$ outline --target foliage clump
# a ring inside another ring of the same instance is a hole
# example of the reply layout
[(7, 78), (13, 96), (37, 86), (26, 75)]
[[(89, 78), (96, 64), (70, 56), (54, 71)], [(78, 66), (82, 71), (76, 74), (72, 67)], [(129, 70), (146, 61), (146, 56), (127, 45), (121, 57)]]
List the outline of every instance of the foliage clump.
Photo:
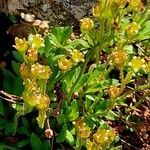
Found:
[[(28, 39), (23, 39), (15, 38), (15, 47), (22, 58), (19, 64), (19, 74), (23, 80), (24, 89), (20, 92), (24, 101), (22, 105), (18, 104), (12, 106), (17, 110), (17, 117), (24, 115), (38, 109), (38, 115), (37, 120), (39, 127), (43, 128), (47, 126), (50, 130), (56, 132), (56, 142), (62, 144), (66, 142), (75, 149), (82, 149), (83, 147), (89, 150), (93, 150), (120, 149), (115, 145), (119, 140), (119, 134), (111, 126), (110, 121), (115, 121), (120, 120), (124, 122), (129, 122), (131, 114), (130, 112), (136, 109), (137, 104), (142, 103), (148, 96), (150, 92), (146, 92), (150, 87), (150, 65), (149, 61), (150, 51), (150, 47), (149, 43), (150, 37), (150, 15), (149, 11), (150, 7), (150, 3), (148, 0), (146, 5), (141, 0), (101, 0), (92, 8), (92, 17), (87, 17), (82, 19), (80, 25), (81, 34), (74, 39), (73, 34), (72, 27), (53, 27), (49, 33), (45, 34), (30, 34)], [(132, 100), (137, 92), (141, 92), (144, 96), (140, 98), (136, 98), (136, 101), (129, 106), (128, 103), (129, 96)], [(144, 77), (144, 82), (140, 83), (137, 80)], [(122, 114), (118, 109), (124, 109), (126, 114)], [(51, 128), (49, 122), (45, 123), (49, 117)], [(117, 75), (112, 72), (117, 71)]]

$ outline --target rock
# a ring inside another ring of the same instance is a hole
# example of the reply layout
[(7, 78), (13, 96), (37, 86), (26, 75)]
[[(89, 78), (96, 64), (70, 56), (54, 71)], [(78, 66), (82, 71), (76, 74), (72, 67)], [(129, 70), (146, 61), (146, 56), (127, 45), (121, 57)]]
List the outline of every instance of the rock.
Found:
[(52, 26), (53, 25), (75, 25), (79, 23), (79, 20), (85, 16), (91, 15), (90, 14), (92, 5), (98, 1), (99, 0), (1, 0), (0, 5), (0, 10), (3, 11), (8, 14), (15, 15), (19, 15), (22, 13), (20, 12), (26, 13), (30, 13), (35, 15), (36, 19), (47, 20), (49, 20)]

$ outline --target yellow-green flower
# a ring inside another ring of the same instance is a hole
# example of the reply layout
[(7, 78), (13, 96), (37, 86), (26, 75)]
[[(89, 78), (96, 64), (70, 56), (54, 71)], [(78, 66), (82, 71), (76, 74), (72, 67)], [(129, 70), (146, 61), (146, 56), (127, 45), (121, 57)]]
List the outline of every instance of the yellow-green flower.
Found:
[(64, 56), (58, 60), (58, 65), (60, 69), (64, 71), (70, 69), (72, 66), (72, 61), (69, 59), (68, 59)]
[(113, 130), (99, 129), (98, 130), (93, 136), (93, 138), (95, 142), (96, 143), (102, 146), (102, 147), (107, 144), (107, 145), (111, 144), (114, 139), (116, 135), (116, 134)]
[(90, 137), (91, 131), (90, 127), (87, 126), (85, 122), (83, 117), (78, 118), (76, 121), (73, 122), (73, 123), (75, 127), (77, 136), (82, 139), (88, 139), (86, 138)]
[(71, 53), (72, 56), (71, 57), (72, 60), (77, 63), (81, 61), (84, 61), (84, 54), (77, 50), (73, 50)]
[(46, 95), (40, 95), (37, 97), (38, 103), (36, 106), (37, 109), (39, 110), (43, 110), (47, 109), (50, 103), (50, 97), (49, 99), (48, 95), (44, 94)]
[(145, 60), (139, 57), (134, 56), (130, 63), (129, 62), (129, 66), (131, 66), (131, 68), (135, 71), (133, 72), (137, 72), (141, 69), (145, 68), (145, 63), (144, 65), (145, 61)]
[(125, 63), (128, 58), (127, 55), (127, 53), (122, 50), (115, 50), (117, 51), (113, 51), (112, 54), (112, 60), (115, 65), (119, 67), (122, 67)]
[(79, 21), (81, 21), (81, 25), (80, 26), (81, 30), (85, 31), (89, 31), (94, 28), (94, 23), (92, 19), (88, 18), (84, 18)]
[(36, 95), (27, 91), (23, 91), (22, 96), (25, 102), (34, 107), (35, 106), (39, 103), (38, 102)]
[(30, 45), (34, 48), (39, 49), (37, 48), (44, 47), (45, 46), (43, 37), (39, 34), (33, 35), (32, 33), (30, 36), (29, 34), (29, 39)]
[(25, 38), (22, 39), (17, 37), (15, 39), (15, 45), (12, 47), (14, 47), (20, 52), (24, 52), (25, 53), (29, 45)]
[(50, 76), (52, 73), (52, 72), (49, 66), (44, 66), (38, 63), (34, 64), (31, 66), (31, 73), (34, 78), (43, 79), (47, 80)]
[(126, 34), (129, 36), (127, 37), (131, 37), (137, 34), (141, 28), (139, 24), (135, 22), (131, 22), (127, 27), (126, 30)]

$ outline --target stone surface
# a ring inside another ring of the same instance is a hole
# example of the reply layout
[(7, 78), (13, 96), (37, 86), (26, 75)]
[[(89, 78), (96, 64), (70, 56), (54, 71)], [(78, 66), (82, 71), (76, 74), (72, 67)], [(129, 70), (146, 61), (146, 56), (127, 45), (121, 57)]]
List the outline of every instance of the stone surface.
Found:
[(79, 20), (85, 16), (91, 15), (90, 14), (92, 5), (98, 1), (96, 0), (1, 0), (0, 3), (0, 11), (4, 11), (5, 13), (10, 14), (20, 15), (21, 12), (34, 14), (36, 17), (42, 20), (49, 20), (53, 26), (54, 25), (61, 24), (70, 25), (78, 23)]

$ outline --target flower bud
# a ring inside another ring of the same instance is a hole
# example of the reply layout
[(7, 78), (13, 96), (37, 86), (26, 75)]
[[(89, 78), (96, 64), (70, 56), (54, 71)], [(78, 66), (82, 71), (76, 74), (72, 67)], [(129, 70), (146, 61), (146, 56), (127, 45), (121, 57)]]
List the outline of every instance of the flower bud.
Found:
[(53, 134), (53, 130), (52, 130), (48, 128), (48, 129), (45, 130), (45, 134), (46, 138), (52, 138), (54, 133)]

